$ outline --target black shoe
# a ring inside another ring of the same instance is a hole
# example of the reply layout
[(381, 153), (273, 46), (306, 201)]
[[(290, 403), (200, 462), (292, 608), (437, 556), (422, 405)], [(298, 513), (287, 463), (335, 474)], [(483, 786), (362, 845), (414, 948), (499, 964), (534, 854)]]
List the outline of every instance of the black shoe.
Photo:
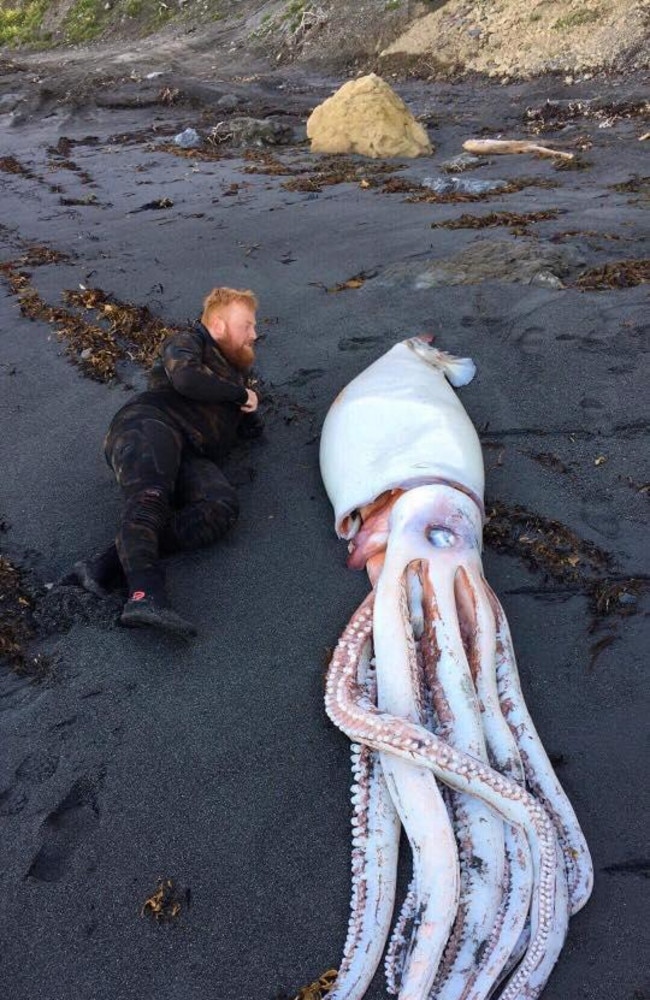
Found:
[(100, 598), (104, 598), (108, 596), (107, 592), (101, 584), (94, 571), (94, 565), (92, 561), (79, 561), (74, 564), (71, 572), (64, 577), (60, 582), (62, 586), (78, 586)]
[(193, 624), (184, 619), (169, 607), (162, 604), (150, 596), (145, 596), (138, 599), (130, 599), (125, 603), (119, 622), (128, 627), (150, 626), (178, 636), (191, 637), (197, 635), (197, 629)]

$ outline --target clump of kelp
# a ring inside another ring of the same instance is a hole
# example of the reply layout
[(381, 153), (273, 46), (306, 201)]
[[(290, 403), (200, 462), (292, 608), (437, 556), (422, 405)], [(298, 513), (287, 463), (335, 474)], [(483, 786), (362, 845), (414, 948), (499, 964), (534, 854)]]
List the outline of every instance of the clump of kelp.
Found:
[(472, 192), (464, 190), (436, 191), (426, 184), (397, 177), (390, 177), (381, 188), (383, 194), (406, 194), (405, 202), (412, 203), (444, 204), (455, 203), (468, 203), (484, 201), (520, 191), (531, 186), (546, 188), (553, 188), (557, 185), (552, 180), (529, 177), (511, 180), (488, 190), (477, 192)]
[(527, 107), (524, 118), (530, 132), (535, 135), (558, 130), (569, 124), (581, 123), (589, 121), (596, 123), (600, 128), (613, 126), (623, 120), (643, 119), (647, 116), (650, 106), (646, 100), (603, 103), (588, 100), (558, 101), (550, 99), (538, 107)]
[(315, 981), (299, 990), (298, 994), (292, 995), (285, 993), (281, 993), (274, 1000), (324, 1000), (331, 992), (335, 986), (338, 973), (336, 969), (330, 969), (325, 972)]
[(480, 216), (476, 216), (464, 213), (456, 219), (452, 219), (431, 224), (431, 228), (444, 228), (452, 230), (459, 229), (477, 229), (499, 227), (510, 227), (519, 234), (523, 233), (529, 225), (536, 222), (556, 219), (560, 211), (559, 209), (551, 209), (525, 213), (503, 212), (493, 212)]
[(609, 632), (592, 645), (592, 667), (599, 653), (618, 638), (610, 622), (637, 613), (640, 599), (647, 589), (647, 582), (644, 578), (625, 577), (618, 572), (613, 557), (593, 543), (583, 539), (560, 522), (546, 518), (518, 505), (509, 506), (501, 502), (487, 504), (484, 543), (495, 551), (518, 557), (532, 570), (562, 585), (566, 590), (584, 594), (588, 600), (591, 619), (590, 631), (594, 633), (609, 622)]
[(184, 909), (189, 906), (190, 894), (188, 889), (181, 889), (171, 878), (159, 879), (157, 888), (145, 901), (142, 905), (140, 911), (140, 916), (149, 916), (159, 923), (176, 919)]
[(65, 342), (65, 353), (89, 378), (106, 383), (118, 377), (118, 364), (128, 362), (147, 368), (152, 364), (163, 341), (180, 327), (169, 325), (151, 313), (148, 307), (123, 302), (98, 288), (82, 288), (64, 291), (62, 297), (66, 307), (49, 305), (41, 296), (32, 283), (31, 276), (24, 268), (68, 260), (67, 256), (45, 246), (32, 246), (18, 259), (0, 264), (0, 273), (4, 274), (11, 292), (17, 297), (21, 312), (30, 319), (43, 321), (54, 328), (58, 337)]
[(594, 291), (633, 287), (650, 282), (650, 259), (627, 259), (612, 262), (592, 268), (582, 273), (575, 282), (575, 287), (585, 290), (594, 290)]
[(359, 162), (340, 155), (321, 159), (316, 168), (297, 167), (292, 173), (300, 174), (283, 183), (282, 187), (288, 191), (319, 193), (324, 187), (347, 183), (357, 184), (364, 188), (377, 188), (387, 176), (392, 176), (403, 167), (392, 164)]
[(16, 674), (40, 681), (46, 678), (52, 669), (48, 658), (42, 655), (30, 656), (27, 651), (27, 646), (36, 632), (32, 616), (34, 607), (34, 602), (28, 591), (21, 572), (8, 558), (0, 554), (0, 662), (6, 663)]
[(16, 157), (10, 155), (8, 156), (0, 157), (0, 171), (6, 173), (29, 178), (35, 177), (32, 171), (19, 161)]

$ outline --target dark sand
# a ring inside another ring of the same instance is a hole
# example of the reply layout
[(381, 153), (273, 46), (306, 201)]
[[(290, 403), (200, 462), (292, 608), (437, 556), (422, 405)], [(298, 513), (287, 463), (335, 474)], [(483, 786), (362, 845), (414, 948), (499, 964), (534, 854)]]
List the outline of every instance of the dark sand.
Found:
[[(261, 300), (259, 371), (266, 383), (267, 439), (234, 453), (229, 469), (241, 492), (242, 521), (223, 545), (172, 562), (168, 579), (176, 608), (200, 624), (200, 637), (189, 646), (153, 634), (128, 632), (115, 623), (119, 605), (43, 588), (112, 536), (119, 508), (118, 493), (100, 452), (105, 427), (130, 390), (90, 381), (67, 361), (51, 328), (23, 318), (5, 281), (0, 282), (0, 379), (3, 551), (29, 572), (41, 609), (41, 630), (31, 650), (52, 656), (56, 672), (38, 685), (4, 667), (0, 679), (0, 977), (7, 1000), (265, 1000), (289, 996), (339, 961), (349, 912), (348, 742), (325, 718), (322, 695), (327, 651), (367, 589), (365, 576), (348, 571), (318, 471), (318, 431), (337, 390), (397, 340), (422, 331), (435, 332), (439, 346), (476, 359), (479, 376), (461, 395), (486, 444), (487, 499), (520, 505), (563, 524), (612, 555), (615, 577), (639, 576), (648, 568), (643, 461), (648, 397), (643, 391), (648, 286), (588, 292), (497, 280), (414, 289), (430, 260), (453, 257), (480, 240), (538, 243), (574, 230), (552, 248), (572, 246), (584, 263), (564, 278), (569, 285), (581, 268), (642, 256), (642, 196), (610, 187), (647, 171), (641, 121), (627, 118), (603, 129), (595, 119), (541, 138), (568, 143), (589, 135), (588, 170), (556, 173), (550, 161), (505, 156), (470, 174), (477, 179), (535, 177), (557, 182), (475, 204), (407, 204), (403, 196), (348, 183), (305, 194), (282, 189), (283, 176), (244, 175), (242, 158), (196, 163), (157, 150), (154, 142), (109, 142), (109, 137), (163, 124), (173, 132), (200, 120), (190, 108), (100, 109), (53, 106), (49, 117), (0, 118), (2, 155), (13, 155), (45, 181), (0, 172), (2, 260), (14, 259), (32, 242), (71, 254), (71, 263), (27, 268), (37, 289), (53, 305), (63, 289), (94, 285), (178, 323), (196, 315), (202, 294), (215, 283), (254, 287)], [(642, 612), (604, 622), (591, 634), (587, 595), (527, 569), (519, 558), (486, 551), (486, 574), (509, 612), (528, 704), (593, 850), (596, 878), (594, 897), (571, 924), (568, 940), (544, 1000), (641, 1000), (649, 995), (650, 923), (641, 896), (647, 885), (647, 699)], [(429, 115), (435, 156), (408, 164), (402, 175), (421, 181), (483, 128), (521, 138), (523, 109), (548, 97), (618, 101), (638, 96), (634, 84), (600, 82), (568, 90), (560, 82), (485, 87), (411, 84), (401, 89), (417, 113)], [(431, 222), (496, 211), (529, 212), (552, 208), (566, 213), (531, 226), (532, 237), (513, 236), (507, 229), (431, 229)], [(290, 110), (296, 123), (330, 88), (274, 82), (251, 93), (252, 112)], [(165, 925), (139, 914), (162, 876), (192, 895), (179, 917)], [(47, 145), (89, 135), (100, 137), (98, 145), (78, 145), (69, 155), (97, 184), (83, 186), (74, 172), (48, 168)], [(360, 288), (331, 295), (324, 290), (363, 271), (379, 273)], [(62, 206), (50, 183), (62, 184), (67, 198), (96, 194), (97, 205)], [(173, 208), (128, 214), (157, 198), (172, 198)], [(303, 148), (279, 152), (289, 163), (309, 156)], [(367, 1000), (386, 995), (379, 975)], [(591, 665), (595, 642), (614, 636)]]

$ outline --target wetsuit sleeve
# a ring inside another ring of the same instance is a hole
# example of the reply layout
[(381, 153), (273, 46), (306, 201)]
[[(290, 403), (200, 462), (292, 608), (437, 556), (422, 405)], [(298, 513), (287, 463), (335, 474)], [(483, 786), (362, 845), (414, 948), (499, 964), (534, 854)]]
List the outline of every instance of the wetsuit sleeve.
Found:
[(168, 340), (163, 348), (162, 357), (165, 372), (173, 388), (182, 395), (195, 401), (209, 403), (221, 403), (226, 402), (242, 405), (248, 400), (247, 391), (241, 384), (222, 378), (202, 362), (203, 349), (200, 338), (191, 331), (178, 333)]
[(264, 428), (263, 422), (257, 411), (243, 414), (237, 429), (238, 436), (246, 440), (258, 438), (262, 435)]

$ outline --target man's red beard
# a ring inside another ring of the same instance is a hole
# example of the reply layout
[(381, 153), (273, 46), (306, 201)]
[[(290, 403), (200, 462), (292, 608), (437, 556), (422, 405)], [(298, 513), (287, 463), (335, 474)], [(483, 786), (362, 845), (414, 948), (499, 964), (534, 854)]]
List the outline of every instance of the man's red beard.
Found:
[(255, 360), (255, 352), (252, 346), (247, 345), (243, 345), (239, 347), (232, 345), (229, 339), (221, 339), (218, 343), (219, 348), (227, 361), (240, 371), (247, 372), (252, 366)]

